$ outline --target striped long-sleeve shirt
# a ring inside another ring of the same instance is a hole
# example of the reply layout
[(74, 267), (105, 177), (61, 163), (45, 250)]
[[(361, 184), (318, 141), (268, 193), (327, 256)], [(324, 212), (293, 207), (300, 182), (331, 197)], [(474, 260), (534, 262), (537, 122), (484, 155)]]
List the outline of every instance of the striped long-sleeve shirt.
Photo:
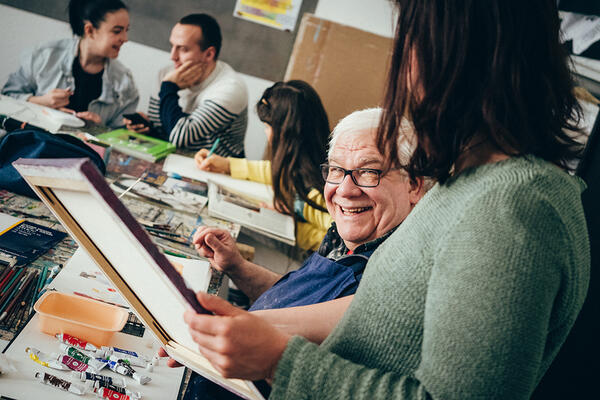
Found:
[[(181, 148), (192, 149), (210, 148), (218, 137), (220, 141), (215, 153), (224, 156), (244, 157), (244, 141), (247, 124), (247, 106), (248, 98), (246, 85), (241, 78), (230, 66), (223, 62), (217, 60), (217, 65), (209, 77), (198, 85), (181, 91), (173, 82), (161, 82), (157, 96), (151, 96), (149, 104), (148, 115), (161, 137)], [(172, 67), (161, 70), (160, 76), (160, 82), (164, 76)]]

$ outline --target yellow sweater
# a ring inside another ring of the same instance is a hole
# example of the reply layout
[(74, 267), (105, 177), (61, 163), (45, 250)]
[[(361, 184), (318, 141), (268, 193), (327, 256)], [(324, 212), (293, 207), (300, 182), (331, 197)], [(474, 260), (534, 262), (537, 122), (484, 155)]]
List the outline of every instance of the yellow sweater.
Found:
[[(296, 228), (296, 237), (298, 246), (305, 249), (317, 250), (325, 234), (333, 221), (331, 216), (326, 212), (313, 208), (308, 204), (304, 204), (303, 215), (307, 222), (298, 222)], [(251, 160), (229, 157), (230, 165), (230, 173), (233, 178), (244, 179), (267, 184), (272, 184), (271, 177), (271, 162), (264, 160)], [(317, 204), (325, 207), (325, 200), (322, 194), (316, 189), (312, 189), (308, 194), (308, 198)]]

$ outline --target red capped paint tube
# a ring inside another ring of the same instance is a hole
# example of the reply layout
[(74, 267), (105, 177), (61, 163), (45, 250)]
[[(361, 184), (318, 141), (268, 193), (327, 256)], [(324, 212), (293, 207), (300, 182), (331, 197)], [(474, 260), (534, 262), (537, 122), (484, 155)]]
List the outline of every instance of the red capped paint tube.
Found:
[(134, 400), (139, 400), (142, 396), (140, 392), (135, 392), (127, 389), (123, 387), (118, 386), (101, 381), (95, 381), (93, 387), (97, 391), (101, 388), (107, 389), (118, 393), (127, 395)]
[(108, 360), (108, 365), (111, 370), (118, 373), (123, 375), (132, 377), (134, 379), (139, 383), (143, 385), (151, 381), (151, 378), (143, 375), (138, 374), (131, 366), (125, 363), (117, 361)]
[(96, 346), (82, 339), (80, 339), (65, 333), (57, 334), (56, 337), (61, 343), (67, 344), (81, 350), (94, 351), (99, 350)]
[(28, 347), (24, 350), (28, 353), (30, 359), (39, 364), (46, 367), (59, 370), (68, 370), (69, 368), (56, 359), (57, 355), (56, 353), (50, 355), (46, 354), (35, 348)]
[(79, 379), (83, 381), (89, 380), (94, 382), (97, 381), (125, 388), (127, 384), (123, 378), (113, 377), (87, 372), (82, 372), (72, 371), (72, 375)]
[(97, 396), (103, 398), (104, 398), (112, 400), (134, 400), (129, 396), (125, 394), (119, 393), (115, 391), (105, 388), (99, 388), (96, 392)]
[(60, 343), (60, 347), (63, 352), (77, 360), (89, 365), (97, 371), (99, 371), (104, 368), (107, 364), (97, 359), (91, 357), (83, 353), (74, 347), (64, 343)]
[(52, 386), (57, 388), (77, 395), (82, 395), (86, 393), (85, 388), (81, 387), (70, 382), (59, 378), (53, 375), (46, 373), (40, 373), (35, 373), (35, 378), (40, 382), (47, 385)]

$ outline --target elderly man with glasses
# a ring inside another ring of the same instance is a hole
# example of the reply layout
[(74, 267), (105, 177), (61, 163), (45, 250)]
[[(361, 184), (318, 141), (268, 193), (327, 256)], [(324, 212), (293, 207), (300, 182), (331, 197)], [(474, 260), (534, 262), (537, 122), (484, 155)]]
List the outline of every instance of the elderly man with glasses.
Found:
[[(314, 304), (354, 294), (356, 290), (369, 257), (406, 217), (425, 192), (428, 182), (423, 180), (411, 181), (402, 168), (391, 168), (385, 171), (386, 159), (378, 150), (374, 139), (382, 109), (368, 109), (355, 112), (341, 120), (332, 133), (327, 163), (320, 166), (325, 182), (324, 193), (328, 210), (334, 221), (317, 252), (313, 253), (299, 269), (282, 276), (242, 258), (235, 245), (234, 241), (226, 231), (214, 228), (200, 228), (195, 235), (194, 242), (200, 254), (210, 259), (214, 267), (226, 273), (240, 289), (254, 302), (250, 311)], [(399, 144), (399, 151), (402, 162), (407, 162), (411, 154), (410, 139), (412, 132), (406, 123)]]
[[(299, 269), (282, 276), (242, 258), (235, 245), (234, 241), (227, 231), (214, 228), (200, 227), (194, 237), (194, 243), (200, 254), (210, 259), (213, 266), (227, 274), (239, 288), (253, 301), (250, 311), (268, 310), (315, 304), (353, 295), (356, 291), (369, 257), (406, 217), (428, 188), (430, 182), (422, 179), (412, 182), (403, 169), (394, 167), (384, 170), (386, 163), (385, 157), (379, 153), (374, 140), (382, 110), (377, 108), (354, 112), (340, 121), (332, 133), (329, 146), (328, 163), (320, 165), (325, 182), (324, 193), (328, 210), (334, 221), (317, 251), (310, 256)], [(191, 378), (184, 400), (209, 399), (233, 399), (238, 397), (194, 373)], [(405, 122), (399, 142), (399, 155), (402, 163), (407, 162), (412, 154), (412, 130)], [(311, 340), (317, 340), (318, 331)], [(285, 325), (287, 321), (277, 320)]]

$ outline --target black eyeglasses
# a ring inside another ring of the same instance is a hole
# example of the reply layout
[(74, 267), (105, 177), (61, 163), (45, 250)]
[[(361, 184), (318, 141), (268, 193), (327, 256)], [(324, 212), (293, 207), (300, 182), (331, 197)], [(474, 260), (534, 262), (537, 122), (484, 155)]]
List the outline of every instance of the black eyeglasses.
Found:
[(360, 187), (375, 187), (379, 185), (381, 177), (384, 171), (378, 169), (364, 168), (359, 168), (348, 170), (341, 167), (329, 165), (325, 163), (320, 165), (323, 178), (327, 183), (334, 184), (341, 184), (347, 175), (350, 175), (354, 184)]

